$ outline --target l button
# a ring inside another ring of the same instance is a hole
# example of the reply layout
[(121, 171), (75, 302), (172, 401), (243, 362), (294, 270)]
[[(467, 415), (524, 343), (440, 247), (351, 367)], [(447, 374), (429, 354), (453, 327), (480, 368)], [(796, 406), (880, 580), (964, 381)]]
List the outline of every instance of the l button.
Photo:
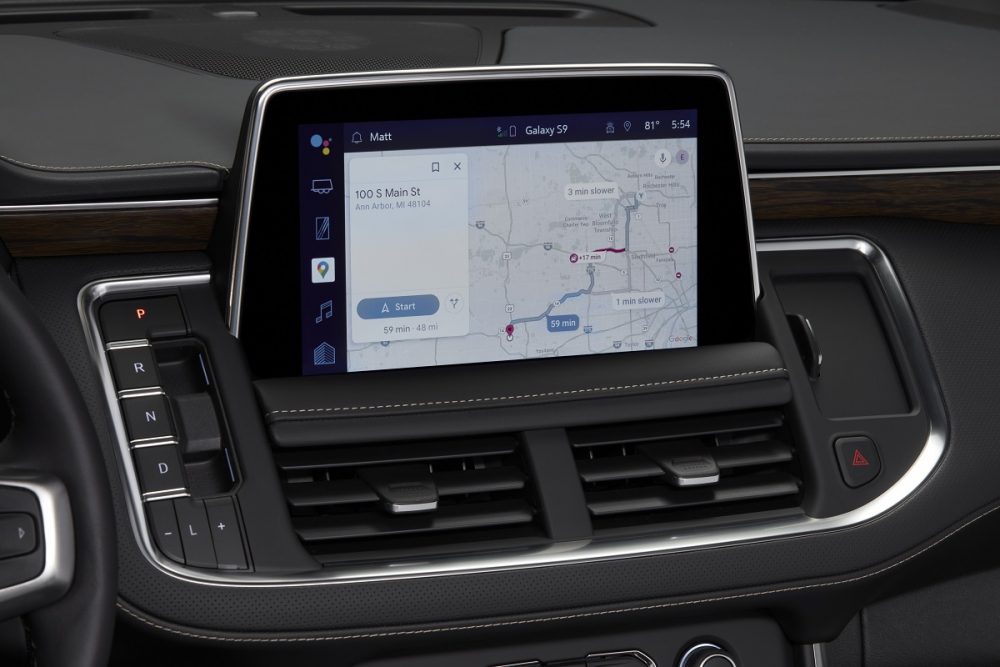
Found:
[(204, 503), (188, 498), (181, 498), (174, 501), (175, 509), (187, 565), (197, 567), (216, 568), (216, 559)]

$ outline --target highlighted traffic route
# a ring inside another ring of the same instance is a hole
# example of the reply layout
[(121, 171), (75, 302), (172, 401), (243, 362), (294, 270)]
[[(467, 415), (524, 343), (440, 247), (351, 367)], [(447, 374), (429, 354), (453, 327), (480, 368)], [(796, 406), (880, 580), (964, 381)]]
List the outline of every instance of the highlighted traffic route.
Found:
[(536, 316), (512, 319), (511, 324), (516, 325), (530, 322), (539, 321), (546, 318), (557, 305), (560, 305), (569, 299), (592, 293), (595, 282), (595, 272), (592, 267), (588, 267), (588, 272), (590, 279), (589, 287), (565, 294), (555, 303), (550, 304), (546, 310), (541, 314)]

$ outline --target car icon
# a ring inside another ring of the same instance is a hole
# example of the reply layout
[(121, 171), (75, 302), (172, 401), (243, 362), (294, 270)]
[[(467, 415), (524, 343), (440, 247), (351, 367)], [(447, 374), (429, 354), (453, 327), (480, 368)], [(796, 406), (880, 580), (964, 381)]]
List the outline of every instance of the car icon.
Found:
[(311, 185), (311, 191), (315, 193), (325, 195), (333, 191), (333, 184), (331, 179), (313, 179)]

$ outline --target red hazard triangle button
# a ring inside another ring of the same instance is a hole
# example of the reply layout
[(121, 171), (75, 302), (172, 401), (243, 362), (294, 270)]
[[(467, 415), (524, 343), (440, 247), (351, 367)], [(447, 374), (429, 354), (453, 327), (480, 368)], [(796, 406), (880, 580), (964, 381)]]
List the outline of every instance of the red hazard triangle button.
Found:
[(844, 482), (851, 487), (859, 487), (872, 481), (878, 476), (881, 470), (881, 461), (877, 447), (873, 440), (864, 436), (849, 436), (836, 439), (834, 446), (837, 460)]

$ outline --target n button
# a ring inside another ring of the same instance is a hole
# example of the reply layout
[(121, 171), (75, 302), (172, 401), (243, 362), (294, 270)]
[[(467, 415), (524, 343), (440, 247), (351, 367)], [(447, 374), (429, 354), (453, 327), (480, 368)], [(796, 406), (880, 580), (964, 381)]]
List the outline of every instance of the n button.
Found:
[(131, 442), (146, 440), (174, 435), (168, 404), (164, 395), (158, 395), (134, 397), (122, 399), (122, 404), (127, 428)]

